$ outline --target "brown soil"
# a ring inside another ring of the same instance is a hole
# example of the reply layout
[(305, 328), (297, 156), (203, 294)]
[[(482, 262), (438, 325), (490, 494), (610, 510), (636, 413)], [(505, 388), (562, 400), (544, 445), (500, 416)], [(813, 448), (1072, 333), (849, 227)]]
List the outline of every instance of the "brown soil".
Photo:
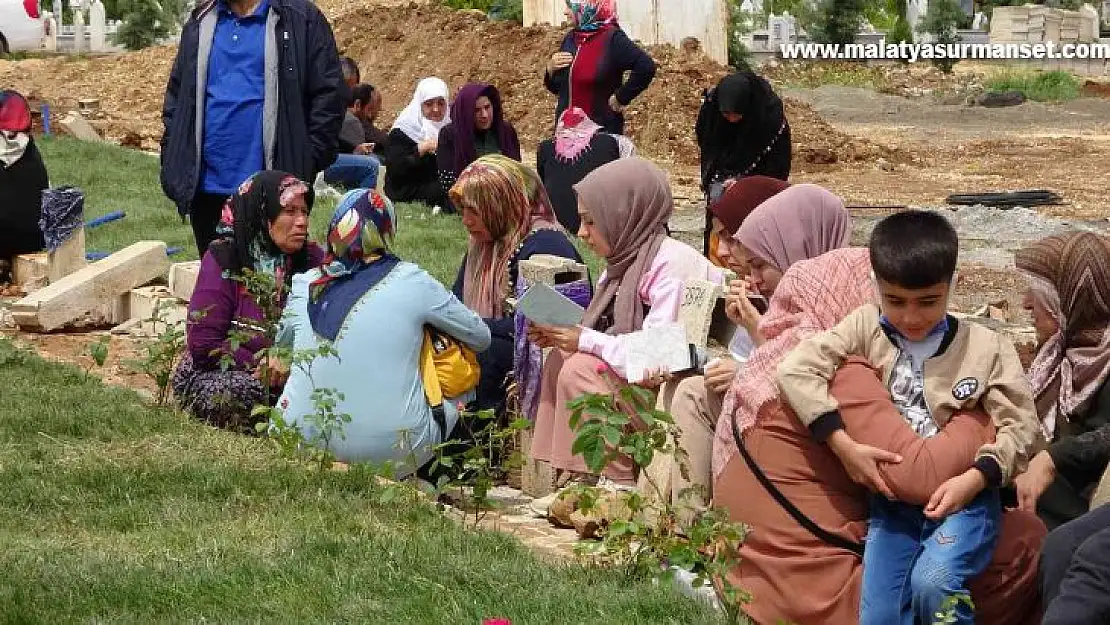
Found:
[(1081, 95), (1088, 97), (1093, 97), (1110, 98), (1110, 83), (1087, 80), (1081, 89)]
[[(331, 3), (333, 26), (340, 52), (358, 60), (365, 79), (382, 89), (385, 99), (384, 119), (391, 120), (408, 102), (419, 78), (438, 75), (455, 88), (475, 79), (495, 83), (505, 96), (507, 116), (517, 127), (528, 152), (552, 132), (555, 98), (544, 89), (541, 70), (548, 56), (557, 48), (564, 31), (545, 27), (523, 28), (508, 22), (493, 22), (476, 12), (451, 10), (440, 6), (362, 7)], [(107, 139), (133, 147), (156, 151), (162, 130), (161, 111), (165, 85), (176, 52), (174, 47), (157, 47), (135, 53), (91, 59), (69, 57), (0, 62), (0, 84), (10, 85), (33, 99), (51, 102), (55, 118), (75, 107), (77, 98), (99, 98), (102, 115), (91, 122)], [(692, 131), (703, 91), (727, 73), (727, 69), (698, 53), (682, 52), (668, 45), (648, 49), (660, 67), (653, 85), (628, 109), (628, 132), (644, 155), (674, 164), (697, 165), (699, 155)], [(910, 163), (916, 160), (913, 154), (841, 133), (822, 120), (807, 104), (787, 99), (797, 170), (821, 169), (830, 164), (877, 160)]]
[(76, 332), (62, 332), (46, 334), (27, 333), (12, 329), (0, 330), (0, 335), (10, 338), (18, 345), (35, 350), (41, 356), (49, 360), (74, 365), (99, 377), (106, 383), (136, 390), (145, 395), (153, 396), (158, 391), (152, 378), (145, 373), (136, 373), (131, 363), (141, 359), (142, 344), (137, 340), (128, 336), (110, 335), (109, 354), (104, 366), (99, 369), (88, 353), (88, 346), (100, 340), (104, 333)]

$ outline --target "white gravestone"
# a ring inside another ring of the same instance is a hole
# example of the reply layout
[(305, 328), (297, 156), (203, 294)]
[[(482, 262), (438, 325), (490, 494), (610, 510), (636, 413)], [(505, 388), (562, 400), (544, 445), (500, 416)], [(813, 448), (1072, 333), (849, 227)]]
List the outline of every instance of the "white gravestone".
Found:
[(106, 13), (104, 5), (100, 0), (95, 0), (89, 8), (90, 50), (94, 52), (99, 52), (104, 51), (105, 47), (106, 31)]

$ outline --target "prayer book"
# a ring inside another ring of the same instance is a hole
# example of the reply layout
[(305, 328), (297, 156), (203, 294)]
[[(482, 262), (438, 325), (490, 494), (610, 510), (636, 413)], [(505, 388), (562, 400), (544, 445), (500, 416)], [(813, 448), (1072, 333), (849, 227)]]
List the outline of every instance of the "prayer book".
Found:
[(568, 327), (580, 324), (584, 316), (585, 310), (580, 306), (545, 283), (534, 283), (515, 304), (515, 309), (535, 324), (560, 327)]

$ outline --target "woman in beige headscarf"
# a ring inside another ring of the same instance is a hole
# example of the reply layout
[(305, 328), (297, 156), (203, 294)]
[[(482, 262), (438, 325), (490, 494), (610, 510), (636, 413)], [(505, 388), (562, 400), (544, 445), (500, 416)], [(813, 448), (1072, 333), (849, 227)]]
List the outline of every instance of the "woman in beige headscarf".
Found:
[[(646, 328), (657, 327), (677, 321), (687, 279), (722, 281), (722, 274), (693, 248), (667, 236), (665, 226), (673, 211), (672, 192), (665, 173), (649, 161), (635, 157), (616, 161), (599, 168), (574, 187), (577, 194), (581, 221), (579, 236), (595, 252), (608, 263), (581, 326), (565, 328), (533, 326), (529, 334), (538, 345), (555, 348), (545, 364), (531, 457), (549, 462), (567, 478), (588, 473), (583, 459), (570, 452), (576, 435), (569, 426), (570, 412), (566, 403), (587, 393), (612, 393), (614, 384), (605, 377), (618, 378), (617, 385), (628, 381), (652, 386), (652, 380), (628, 380), (628, 353), (624, 335)], [(620, 484), (634, 484), (633, 468), (628, 458), (612, 463), (605, 471), (606, 477)]]

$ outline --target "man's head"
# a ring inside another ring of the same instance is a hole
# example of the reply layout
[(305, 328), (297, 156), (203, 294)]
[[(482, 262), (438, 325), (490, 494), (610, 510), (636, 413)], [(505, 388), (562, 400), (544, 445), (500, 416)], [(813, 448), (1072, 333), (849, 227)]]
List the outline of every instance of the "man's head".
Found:
[(375, 121), (381, 109), (382, 103), (381, 93), (371, 85), (363, 83), (355, 86), (352, 90), (352, 96), (351, 109), (355, 116), (371, 123)]
[(943, 215), (927, 211), (911, 210), (894, 214), (880, 221), (872, 232), (869, 245), (871, 263), (880, 297), (882, 310), (889, 321), (903, 336), (913, 341), (923, 340), (945, 318), (948, 308), (948, 301), (958, 259), (959, 243), (957, 232)]
[(353, 89), (361, 80), (359, 65), (352, 58), (344, 56), (340, 60), (341, 69), (344, 80), (348, 87)]

